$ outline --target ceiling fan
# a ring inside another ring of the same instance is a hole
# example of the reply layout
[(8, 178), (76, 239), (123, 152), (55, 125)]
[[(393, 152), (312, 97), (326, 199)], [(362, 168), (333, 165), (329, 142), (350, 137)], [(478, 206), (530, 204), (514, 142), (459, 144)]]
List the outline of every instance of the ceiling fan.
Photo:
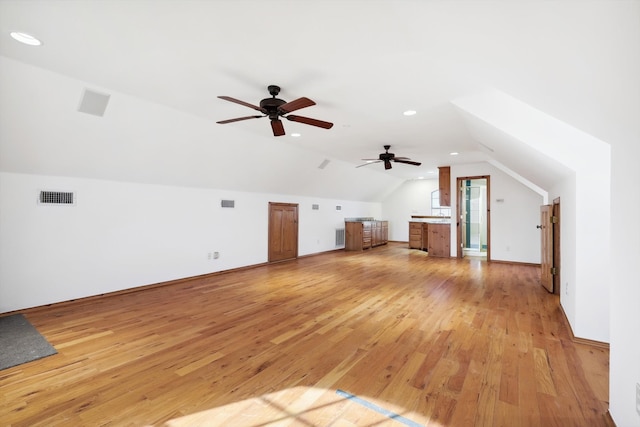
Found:
[(390, 145), (384, 145), (385, 153), (380, 153), (378, 159), (364, 159), (367, 163), (355, 167), (360, 167), (368, 165), (374, 163), (384, 162), (385, 168), (387, 170), (392, 168), (391, 161), (395, 162), (408, 164), (418, 166), (422, 164), (419, 162), (412, 161), (407, 157), (396, 157), (394, 153), (389, 153)]
[(245, 106), (253, 109), (262, 113), (262, 115), (247, 116), (215, 122), (219, 124), (224, 124), (256, 118), (269, 117), (274, 136), (280, 136), (285, 135), (284, 127), (280, 118), (284, 118), (288, 120), (327, 129), (332, 127), (333, 123), (311, 118), (288, 114), (294, 111), (317, 104), (309, 98), (303, 97), (297, 99), (289, 102), (276, 98), (280, 91), (280, 87), (275, 85), (269, 85), (268, 90), (272, 97), (261, 100), (258, 106), (227, 96), (218, 96), (218, 98)]

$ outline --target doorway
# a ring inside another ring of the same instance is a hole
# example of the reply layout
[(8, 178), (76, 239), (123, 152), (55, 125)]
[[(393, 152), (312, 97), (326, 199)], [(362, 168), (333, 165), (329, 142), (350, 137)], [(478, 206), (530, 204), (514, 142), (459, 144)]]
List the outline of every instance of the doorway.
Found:
[(298, 258), (298, 204), (269, 202), (268, 249), (268, 262), (275, 262)]
[(457, 177), (457, 222), (457, 258), (470, 257), (479, 258), (483, 260), (490, 260), (490, 203), (490, 176), (475, 176), (471, 177)]

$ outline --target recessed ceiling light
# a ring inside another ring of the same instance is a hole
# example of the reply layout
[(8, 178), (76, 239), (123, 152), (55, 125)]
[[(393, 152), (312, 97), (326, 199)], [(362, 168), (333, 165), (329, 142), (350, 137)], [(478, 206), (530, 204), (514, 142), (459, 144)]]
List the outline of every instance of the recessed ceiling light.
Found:
[(411, 116), (416, 114), (416, 111), (414, 110), (408, 110), (403, 113), (406, 116)]
[(294, 137), (299, 137), (302, 135), (299, 133), (292, 133), (291, 136)]
[(451, 156), (455, 156), (459, 154), (458, 152), (451, 152), (450, 154)]
[(37, 46), (42, 45), (41, 41), (35, 37), (29, 34), (21, 32), (11, 32), (10, 34), (12, 38), (16, 39), (15, 40), (25, 44), (33, 46)]
[(434, 174), (436, 172), (434, 171), (429, 171), (426, 173), (430, 174)]

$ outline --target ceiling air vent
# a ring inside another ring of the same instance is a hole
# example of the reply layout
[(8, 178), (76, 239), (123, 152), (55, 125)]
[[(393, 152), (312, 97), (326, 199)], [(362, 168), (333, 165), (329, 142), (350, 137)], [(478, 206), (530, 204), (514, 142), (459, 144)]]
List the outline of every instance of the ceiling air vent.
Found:
[(224, 208), (234, 208), (235, 206), (235, 201), (233, 200), (221, 200), (221, 207)]
[(320, 169), (324, 169), (330, 162), (330, 160), (329, 159), (325, 159), (318, 167)]
[(99, 93), (85, 88), (81, 98), (80, 103), (78, 107), (78, 111), (81, 112), (101, 117), (105, 115), (104, 114), (111, 95)]
[(38, 200), (39, 204), (56, 205), (74, 205), (75, 201), (74, 192), (46, 191), (40, 191)]

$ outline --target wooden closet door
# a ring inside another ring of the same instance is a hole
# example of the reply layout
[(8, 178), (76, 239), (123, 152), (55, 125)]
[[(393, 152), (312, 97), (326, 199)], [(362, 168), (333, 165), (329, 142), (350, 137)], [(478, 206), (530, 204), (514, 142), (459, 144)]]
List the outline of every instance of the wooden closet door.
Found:
[(269, 241), (269, 251), (268, 258), (269, 262), (279, 261), (297, 258), (298, 240), (298, 204), (279, 203), (269, 202), (269, 231), (268, 235)]
[(541, 285), (551, 293), (554, 291), (552, 270), (553, 264), (553, 234), (552, 213), (553, 205), (542, 205), (540, 209), (541, 215), (541, 224), (537, 227), (541, 229)]

